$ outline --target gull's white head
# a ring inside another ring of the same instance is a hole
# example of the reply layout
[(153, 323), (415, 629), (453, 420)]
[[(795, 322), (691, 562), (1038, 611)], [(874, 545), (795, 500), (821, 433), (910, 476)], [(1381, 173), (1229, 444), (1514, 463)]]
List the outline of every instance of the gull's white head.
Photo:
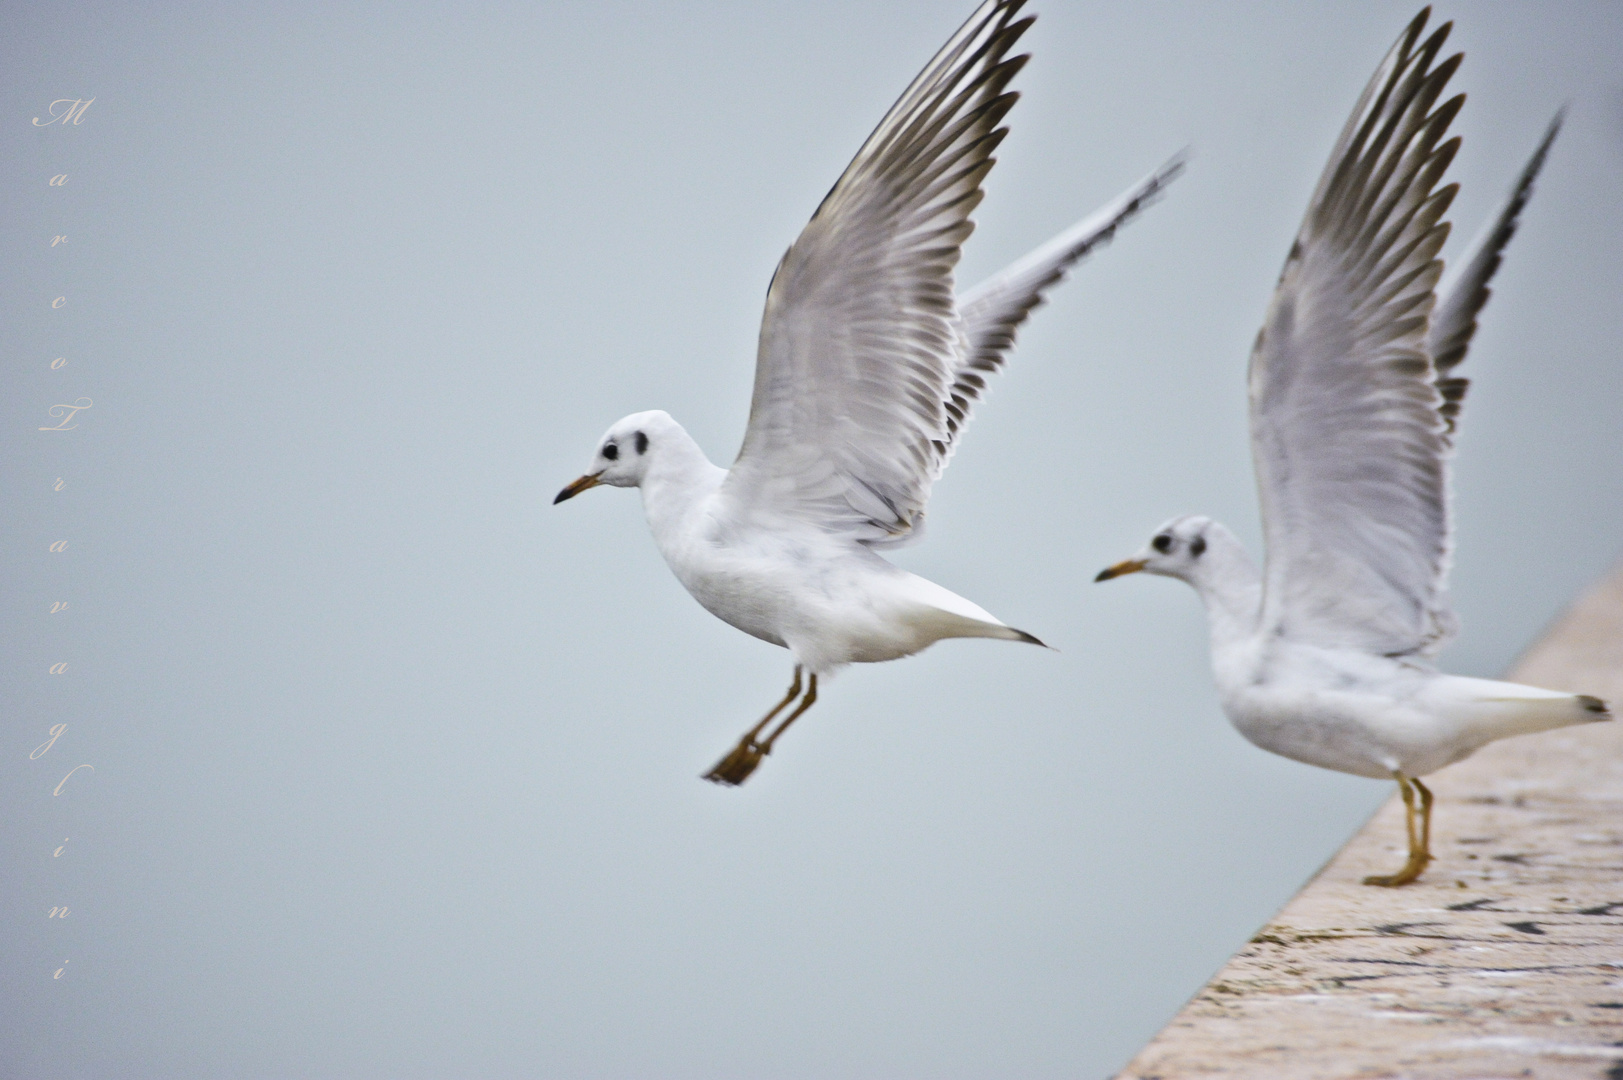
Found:
[(1207, 564), (1207, 553), (1215, 542), (1220, 543), (1227, 538), (1226, 530), (1209, 518), (1199, 515), (1187, 515), (1169, 520), (1158, 529), (1146, 547), (1131, 558), (1107, 568), (1098, 574), (1094, 581), (1100, 582), (1138, 571), (1178, 578), (1193, 583)]
[(591, 463), (586, 473), (559, 492), (553, 503), (559, 503), (595, 486), (635, 487), (642, 484), (651, 463), (662, 447), (683, 429), (661, 409), (632, 414), (616, 422), (599, 441)]

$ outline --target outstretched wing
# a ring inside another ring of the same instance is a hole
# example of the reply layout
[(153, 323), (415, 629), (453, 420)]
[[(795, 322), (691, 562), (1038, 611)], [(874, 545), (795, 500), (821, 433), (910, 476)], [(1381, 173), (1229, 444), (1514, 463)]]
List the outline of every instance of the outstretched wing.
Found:
[(1555, 117), (1494, 219), (1472, 245), (1469, 255), (1461, 260), (1462, 269), (1452, 280), (1436, 310), (1428, 338), (1428, 351), (1436, 371), (1436, 384), (1444, 402), (1440, 409), (1447, 425), (1445, 436), (1451, 443), (1469, 381), (1451, 373), (1464, 358), (1477, 328), (1476, 319), (1492, 294), (1488, 284), (1502, 262), (1503, 251), (1515, 233), (1537, 177), (1563, 122), (1564, 110)]
[(986, 376), (1003, 368), (1020, 327), (1034, 310), (1044, 302), (1047, 290), (1065, 280), (1074, 265), (1113, 239), (1118, 228), (1159, 199), (1167, 187), (1185, 168), (1185, 156), (1179, 154), (1106, 206), (961, 296), (958, 305), (964, 350), (953, 376), (947, 408), (948, 446), (940, 464), (944, 467), (970, 414), (973, 404), (986, 392)]
[(1443, 587), (1449, 556), (1445, 422), (1425, 339), (1442, 265), (1436, 258), (1450, 227), (1441, 220), (1458, 186), (1436, 187), (1460, 140), (1441, 141), (1464, 96), (1435, 104), (1463, 56), (1458, 53), (1433, 67), (1452, 24), (1445, 24), (1421, 44), (1428, 8), (1406, 28), (1365, 89), (1335, 147), (1283, 270), (1250, 362), (1251, 433), (1268, 545), (1262, 628), (1295, 640), (1394, 655), (1425, 653), (1453, 626)]
[(950, 444), (948, 404), (959, 353), (952, 274), (996, 146), (1007, 132), (998, 126), (1018, 96), (1005, 88), (1027, 57), (1006, 55), (1033, 20), (1013, 19), (1024, 0), (987, 0), (920, 73), (876, 128), (780, 263), (767, 294), (748, 429), (723, 491), (740, 511), (792, 516), (867, 542), (904, 539), (918, 521)]

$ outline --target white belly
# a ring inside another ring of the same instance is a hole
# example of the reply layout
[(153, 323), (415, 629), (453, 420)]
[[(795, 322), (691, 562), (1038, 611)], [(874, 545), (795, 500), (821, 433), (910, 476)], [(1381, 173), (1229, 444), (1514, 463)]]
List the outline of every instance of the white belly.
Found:
[(660, 543), (661, 551), (681, 583), (708, 611), (747, 634), (789, 648), (812, 672), (829, 673), (847, 664), (887, 661), (911, 655), (944, 638), (973, 636), (1020, 637), (980, 608), (945, 589), (887, 563), (868, 549), (820, 534), (777, 530), (741, 537), (735, 532), (723, 538), (694, 528)]
[(909, 602), (902, 584), (910, 576), (871, 555), (794, 543), (733, 544), (725, 545), (695, 544), (667, 559), (674, 573), (699, 603), (718, 618), (753, 636), (793, 650), (799, 660), (813, 670), (826, 673), (852, 662), (879, 662), (911, 655), (942, 637), (917, 617), (919, 605)]
[(1459, 717), (1437, 709), (1431, 691), (1436, 680), (1448, 678), (1389, 659), (1307, 647), (1276, 645), (1270, 658), (1249, 666), (1243, 677), (1219, 678), (1224, 710), (1237, 730), (1254, 745), (1279, 755), (1321, 767), (1372, 778), (1391, 778), (1394, 773), (1421, 777), (1469, 754), (1484, 743)]

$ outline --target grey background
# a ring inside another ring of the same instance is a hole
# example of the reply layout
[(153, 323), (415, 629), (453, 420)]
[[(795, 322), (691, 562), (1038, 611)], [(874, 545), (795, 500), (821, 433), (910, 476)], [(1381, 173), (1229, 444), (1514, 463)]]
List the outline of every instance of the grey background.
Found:
[[(761, 299), (774, 263), (889, 102), (968, 12), (970, 4), (116, 4), (10, 4), (0, 49), (3, 360), (4, 753), (0, 766), (0, 1071), (9, 1077), (953, 1077), (1101, 1075), (1118, 1066), (1387, 794), (1386, 786), (1274, 759), (1242, 742), (1217, 711), (1196, 598), (1171, 581), (1088, 582), (1175, 512), (1208, 511), (1258, 542), (1242, 395), (1244, 359), (1314, 179), (1360, 87), (1414, 8), (1409, 4), (1042, 4), (1018, 106), (959, 278), (971, 284), (1085, 214), (1185, 144), (1196, 151), (1188, 176), (1040, 311), (932, 502), (930, 540), (896, 559), (1053, 643), (1060, 651), (950, 641), (908, 661), (848, 670), (746, 788), (722, 791), (696, 779), (785, 686), (789, 657), (710, 618), (681, 591), (648, 539), (635, 494), (610, 490), (549, 507), (611, 421), (636, 409), (667, 408), (724, 464), (743, 433)], [(1448, 3), (1466, 58), (1455, 250), (1477, 230), (1562, 102), (1572, 109), (1475, 345), (1456, 485), (1460, 543), (1454, 586), (1465, 632), (1444, 660), (1461, 673), (1495, 674), (1622, 548), (1623, 5)], [(47, 406), (85, 394), (96, 402), (73, 433), (38, 433)], [(82, 126), (33, 129), (51, 98), (93, 96)], [(55, 722), (69, 726), (49, 753), (27, 759)]]

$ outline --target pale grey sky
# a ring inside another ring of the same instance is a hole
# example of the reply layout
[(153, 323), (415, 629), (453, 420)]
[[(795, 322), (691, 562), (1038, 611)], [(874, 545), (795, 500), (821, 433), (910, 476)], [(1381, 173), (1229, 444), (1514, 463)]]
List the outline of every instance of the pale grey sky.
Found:
[[(1038, 312), (932, 500), (930, 538), (896, 560), (1046, 639), (1058, 653), (973, 640), (842, 674), (746, 788), (722, 791), (697, 779), (787, 683), (789, 656), (717, 622), (686, 596), (653, 549), (634, 493), (601, 490), (552, 508), (608, 423), (636, 409), (667, 408), (725, 465), (744, 429), (761, 300), (775, 262), (882, 112), (972, 6), (945, 0), (867, 4), (111, 4), (11, 4), (0, 54), (4, 365), (5, 746), (0, 788), (0, 1072), (21, 1078), (1100, 1076), (1119, 1066), (1387, 794), (1386, 786), (1274, 759), (1242, 741), (1217, 710), (1197, 600), (1170, 581), (1089, 582), (1175, 512), (1208, 512), (1258, 542), (1242, 392), (1246, 353), (1313, 183), (1357, 92), (1415, 8), (1408, 3), (1037, 3), (1030, 64), (960, 275), (969, 285), (1082, 216), (1185, 145), (1194, 148), (1188, 175)], [(1623, 186), (1623, 5), (1443, 4), (1466, 55), (1454, 251), (1477, 230), (1563, 102), (1571, 111), (1473, 347), (1458, 469), (1457, 671), (1494, 674), (1623, 549)], [(59, 97), (96, 97), (79, 127), (36, 129), (28, 121)], [(48, 405), (93, 398), (77, 432), (39, 433)]]

